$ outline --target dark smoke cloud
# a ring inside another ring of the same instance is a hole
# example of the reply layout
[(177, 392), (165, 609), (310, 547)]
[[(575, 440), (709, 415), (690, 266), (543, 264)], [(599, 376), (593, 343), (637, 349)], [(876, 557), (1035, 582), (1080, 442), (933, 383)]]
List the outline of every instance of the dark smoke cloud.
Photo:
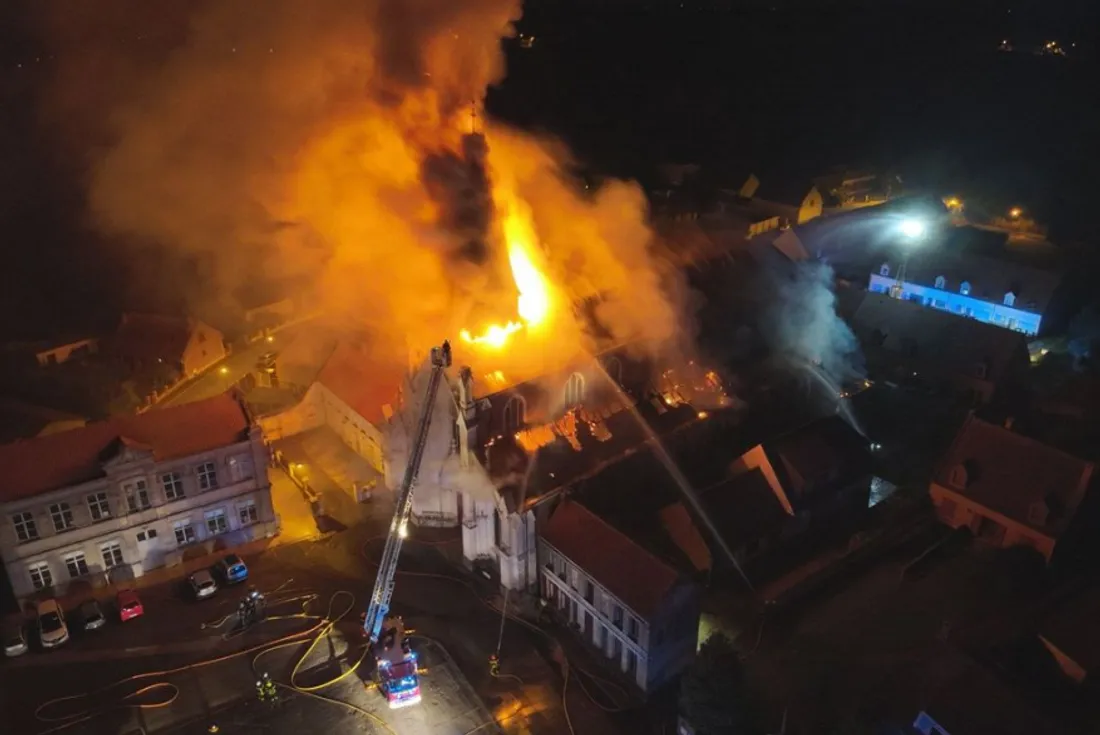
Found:
[(482, 134), (463, 135), (460, 154), (450, 151), (431, 153), (424, 160), (421, 175), (428, 192), (439, 208), (437, 223), (458, 237), (460, 243), (459, 256), (478, 265), (485, 264), (489, 257), (488, 243), (490, 226), (493, 216), (493, 203), (487, 169), (488, 144)]

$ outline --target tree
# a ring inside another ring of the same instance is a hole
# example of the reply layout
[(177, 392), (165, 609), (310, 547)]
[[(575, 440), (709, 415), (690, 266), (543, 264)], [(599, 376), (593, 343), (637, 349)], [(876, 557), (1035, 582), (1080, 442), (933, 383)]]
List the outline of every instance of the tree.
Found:
[(731, 640), (721, 633), (715, 633), (703, 643), (693, 664), (684, 675), (681, 687), (681, 712), (697, 735), (755, 735), (752, 710), (744, 679), (742, 664)]

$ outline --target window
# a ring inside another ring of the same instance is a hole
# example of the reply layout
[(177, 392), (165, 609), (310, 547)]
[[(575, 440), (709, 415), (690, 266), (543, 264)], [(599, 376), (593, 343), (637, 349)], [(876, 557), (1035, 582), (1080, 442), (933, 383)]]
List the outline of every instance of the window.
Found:
[(567, 409), (580, 406), (584, 402), (585, 394), (585, 378), (579, 373), (572, 373), (566, 383), (564, 391), (564, 407)]
[(1004, 294), (1003, 303), (1007, 306), (1013, 307), (1016, 301), (1016, 297), (1015, 292), (1009, 291)]
[(123, 487), (127, 500), (128, 507), (130, 512), (136, 512), (148, 509), (151, 505), (147, 485), (145, 479), (140, 479), (132, 482), (124, 484)]
[(637, 642), (638, 638), (638, 620), (632, 616), (628, 616), (627, 623), (627, 635), (632, 641)]
[(258, 514), (255, 501), (251, 500), (239, 505), (238, 510), (240, 522), (242, 526), (257, 522), (258, 518)]
[(494, 510), (493, 517), (494, 545), (498, 548), (503, 548), (502, 543), (502, 524), (499, 510)]
[(584, 598), (587, 602), (592, 603), (594, 602), (594, 586), (592, 581), (586, 579), (584, 583)]
[(628, 648), (626, 656), (626, 671), (630, 674), (635, 674), (637, 666), (637, 658), (636, 653)]
[(890, 267), (887, 263), (883, 263), (880, 267), (879, 272), (881, 276), (888, 277), (890, 274)]
[(39, 590), (46, 588), (51, 587), (53, 583), (52, 574), (49, 566), (46, 561), (40, 561), (30, 564), (28, 568), (29, 575), (34, 589)]
[(172, 501), (180, 499), (184, 497), (182, 478), (179, 472), (169, 472), (162, 474), (160, 479), (165, 497), (168, 501)]
[(49, 509), (54, 527), (56, 532), (62, 532), (73, 527), (73, 517), (70, 505), (65, 502), (51, 505)]
[(194, 529), (190, 520), (182, 520), (174, 523), (173, 528), (177, 544), (181, 546), (192, 543), (196, 540)]
[(969, 295), (971, 291), (971, 285), (969, 281), (964, 281), (960, 284), (960, 288), (959, 290), (962, 295)]
[(138, 542), (143, 542), (149, 540), (155, 539), (157, 537), (157, 533), (156, 529), (150, 528), (145, 530), (144, 530), (137, 533), (136, 536)]
[(938, 299), (933, 299), (933, 305), (937, 308), (942, 309), (946, 308), (946, 302), (942, 300)]
[(624, 612), (622, 607), (614, 604), (612, 612), (612, 621), (615, 627), (621, 630), (623, 627), (623, 620)]
[(506, 404), (504, 410), (504, 432), (508, 434), (513, 434), (521, 430), (524, 426), (526, 422), (526, 403), (524, 397), (516, 395), (510, 398)]
[(13, 514), (12, 519), (17, 537), (20, 542), (25, 542), (34, 540), (38, 538), (38, 534), (35, 522), (33, 516), (29, 511)]
[(123, 564), (123, 556), (120, 542), (113, 541), (101, 546), (101, 551), (104, 564), (104, 568), (108, 570)]
[(226, 515), (224, 508), (220, 508), (205, 512), (205, 518), (208, 531), (212, 535), (216, 535), (224, 532), (229, 529)]
[(944, 276), (940, 275), (935, 278), (934, 282), (935, 288), (943, 290), (946, 286), (946, 280)]
[(74, 579), (87, 575), (89, 570), (83, 551), (79, 551), (68, 554), (63, 558), (70, 577)]
[(596, 644), (601, 650), (605, 650), (607, 631), (604, 625), (598, 623), (596, 633)]
[(230, 457), (227, 461), (231, 482), (239, 482), (251, 476), (251, 466), (247, 455), (241, 455)]
[(106, 491), (88, 495), (87, 500), (89, 509), (92, 519), (97, 521), (110, 517), (110, 510)]
[(200, 465), (196, 468), (196, 473), (198, 480), (198, 485), (200, 490), (206, 490), (218, 487), (218, 482), (215, 463), (211, 462), (207, 462)]

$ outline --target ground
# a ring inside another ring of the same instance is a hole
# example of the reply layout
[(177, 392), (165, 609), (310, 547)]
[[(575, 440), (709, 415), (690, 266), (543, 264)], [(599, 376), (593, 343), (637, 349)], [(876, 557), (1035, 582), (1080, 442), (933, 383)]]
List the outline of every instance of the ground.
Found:
[[(43, 733), (62, 723), (44, 721), (89, 709), (78, 699), (35, 714), (35, 709), (49, 700), (93, 691), (93, 718), (64, 729), (72, 733), (129, 732), (199, 732), (215, 722), (222, 733), (255, 731), (258, 726), (278, 732), (301, 732), (302, 722), (319, 732), (388, 732), (383, 726), (357, 710), (283, 687), (285, 702), (276, 713), (256, 703), (253, 658), (268, 643), (319, 624), (331, 602), (334, 615), (348, 609), (332, 637), (321, 642), (294, 682), (301, 686), (338, 675), (360, 656), (358, 618), (373, 582), (393, 500), (384, 492), (362, 507), (343, 502), (330, 504), (342, 530), (323, 533), (308, 526), (300, 496), (293, 512), (280, 500), (278, 511), (293, 522), (302, 540), (278, 544), (246, 560), (250, 569), (249, 583), (269, 596), (271, 621), (239, 635), (232, 633), (237, 605), (248, 586), (220, 589), (214, 598), (199, 602), (189, 599), (180, 580), (142, 590), (145, 618), (87, 633), (76, 633), (68, 645), (48, 653), (36, 649), (21, 657), (0, 662), (0, 711), (5, 713), (5, 732)], [(585, 652), (570, 649), (571, 673), (566, 687), (559, 649), (549, 634), (529, 624), (506, 618), (502, 637), (498, 591), (456, 564), (460, 542), (459, 529), (414, 531), (404, 548), (392, 607), (415, 632), (414, 645), (425, 665), (423, 706), (391, 713), (373, 692), (366, 692), (358, 672), (315, 694), (344, 701), (382, 718), (396, 733), (462, 733), (500, 728), (508, 733), (618, 732), (619, 723), (603, 710), (619, 695), (614, 685), (583, 672), (600, 670), (597, 663), (583, 660)], [(263, 656), (257, 666), (288, 686), (293, 665), (311, 638)], [(311, 477), (329, 493), (348, 493), (333, 477), (319, 478), (320, 468), (311, 465)], [(487, 661), (500, 642), (500, 677), (491, 677)], [(183, 671), (116, 684), (125, 677), (185, 667)], [(294, 501), (296, 486), (276, 477), (288, 501)], [(221, 656), (223, 661), (195, 666)]]

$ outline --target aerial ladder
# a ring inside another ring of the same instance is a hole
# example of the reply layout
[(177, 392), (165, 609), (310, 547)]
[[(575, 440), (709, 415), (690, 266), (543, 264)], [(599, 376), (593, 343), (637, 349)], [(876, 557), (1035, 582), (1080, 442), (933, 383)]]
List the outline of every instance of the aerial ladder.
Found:
[(363, 626), (375, 657), (375, 673), (379, 690), (385, 695), (391, 708), (403, 707), (419, 703), (421, 697), (417, 669), (417, 657), (409, 645), (401, 618), (388, 617), (402, 543), (407, 534), (407, 527), (411, 511), (413, 491), (425, 450), (438, 390), (446, 368), (452, 363), (450, 343), (445, 340), (441, 347), (432, 347), (430, 355), (430, 375), (401, 485), (396, 494), (396, 504), (369, 606), (363, 618)]

